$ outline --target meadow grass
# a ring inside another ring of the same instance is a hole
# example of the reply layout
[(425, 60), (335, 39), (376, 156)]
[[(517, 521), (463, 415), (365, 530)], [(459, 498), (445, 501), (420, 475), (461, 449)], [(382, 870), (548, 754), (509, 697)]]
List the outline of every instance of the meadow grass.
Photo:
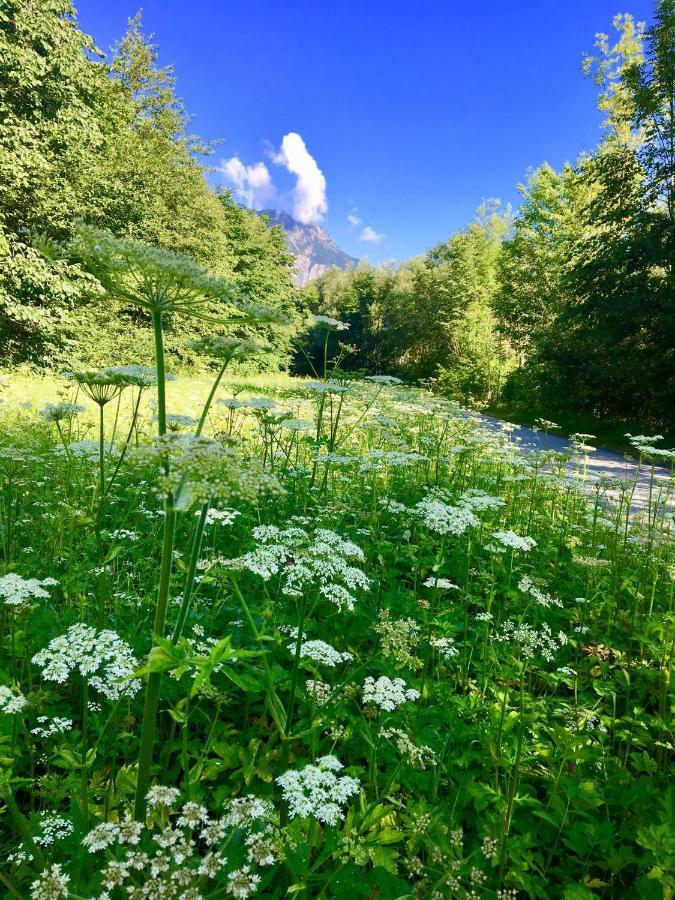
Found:
[(521, 453), (505, 433), (495, 433), (457, 405), (392, 380), (314, 382), (282, 375), (223, 377), (201, 430), (200, 414), (213, 379), (181, 377), (166, 384), (167, 436), (157, 438), (157, 398), (150, 374), (137, 407), (139, 384), (112, 380), (112, 399), (96, 404), (103, 388), (88, 376), (78, 381), (16, 373), (5, 381), (0, 416), (2, 661), (0, 665), (0, 721), (4, 865), (0, 878), (8, 897), (538, 897), (670, 897), (673, 889), (672, 764), (673, 552), (667, 512), (655, 503), (641, 517), (631, 514), (629, 484), (618, 497), (583, 487), (584, 454)]

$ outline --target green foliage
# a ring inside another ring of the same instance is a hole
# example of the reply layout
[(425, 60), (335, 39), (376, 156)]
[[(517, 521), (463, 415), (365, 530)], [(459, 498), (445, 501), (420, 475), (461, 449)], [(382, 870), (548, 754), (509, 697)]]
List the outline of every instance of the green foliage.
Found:
[[(152, 341), (146, 318), (131, 314), (85, 278), (73, 278), (62, 262), (51, 264), (38, 258), (30, 247), (31, 235), (43, 234), (60, 241), (69, 239), (75, 218), (165, 249), (185, 254), (216, 275), (227, 276), (254, 299), (286, 313), (293, 311), (295, 298), (290, 263), (278, 234), (272, 234), (253, 212), (236, 209), (228, 197), (219, 198), (209, 186), (197, 155), (211, 150), (186, 132), (187, 116), (175, 93), (172, 72), (158, 66), (157, 48), (143, 36), (138, 15), (107, 63), (77, 26), (70, 0), (12, 0), (3, 7), (0, 29), (0, 222), (4, 234), (0, 247), (4, 263), (0, 268), (0, 340), (7, 349), (7, 361), (27, 361), (48, 366), (149, 361)], [(189, 345), (203, 330), (193, 333), (172, 331), (166, 343), (174, 366), (199, 364)], [(266, 333), (274, 349), (260, 365), (275, 367), (286, 364), (293, 330), (275, 327)]]
[[(354, 351), (348, 353), (344, 367), (355, 370), (382, 371), (415, 380), (437, 378), (439, 388), (450, 396), (478, 403), (487, 402), (499, 392), (500, 383), (509, 366), (509, 351), (497, 330), (492, 306), (497, 286), (497, 266), (503, 240), (509, 229), (509, 213), (500, 213), (497, 203), (489, 202), (480, 208), (473, 223), (421, 257), (394, 269), (388, 268), (376, 269), (362, 265), (350, 272), (330, 271), (306, 292), (308, 305), (316, 313), (327, 313), (349, 324), (349, 330), (333, 332), (329, 343), (331, 355), (336, 355), (340, 344), (347, 343)], [(316, 326), (305, 351), (318, 372), (323, 338), (322, 328)]]
[[(0, 440), (0, 799), (6, 858), (1, 881), (9, 896), (60, 897), (64, 875), (71, 895), (123, 897), (130, 882), (150, 896), (174, 896), (174, 885), (206, 895), (253, 896), (402, 897), (669, 898), (673, 891), (672, 546), (656, 486), (644, 514), (631, 507), (631, 489), (603, 493), (583, 477), (588, 464), (581, 444), (571, 460), (580, 477), (568, 478), (568, 456), (526, 452), (427, 391), (351, 379), (346, 386), (277, 378), (273, 384), (223, 379), (214, 397), (205, 382), (187, 381), (171, 398), (173, 431), (157, 444), (153, 373), (135, 371), (94, 376), (118, 389), (104, 408), (83, 408), (82, 375), (61, 392), (65, 402), (38, 413), (13, 400), (45, 388), (7, 385)], [(146, 718), (141, 687), (158, 683), (158, 732), (151, 742), (149, 810), (130, 821)], [(157, 508), (170, 474), (194, 450), (199, 450), (196, 501)], [(308, 786), (304, 812), (282, 776), (306, 771), (343, 791), (335, 820), (325, 796)], [(213, 464), (224, 451), (236, 454), (250, 485), (244, 493)], [(156, 618), (158, 581), (170, 598), (163, 637)], [(207, 393), (206, 429), (198, 441), (189, 436)], [(50, 672), (43, 650), (72, 632), (79, 640), (54, 647)], [(175, 541), (161, 540), (171, 519)], [(255, 492), (274, 481), (282, 490)]]
[(562, 410), (619, 422), (637, 420), (664, 430), (673, 426), (672, 408), (675, 335), (675, 152), (673, 111), (675, 107), (675, 9), (672, 0), (658, 0), (654, 25), (646, 32), (627, 15), (614, 20), (620, 37), (613, 47), (606, 35), (599, 36), (599, 58), (587, 58), (586, 69), (601, 87), (599, 107), (608, 113), (608, 135), (595, 153), (557, 175), (547, 167), (537, 170), (524, 190), (524, 202), (516, 217), (514, 237), (505, 244), (497, 309), (504, 332), (519, 351), (521, 366), (509, 379), (503, 396), (509, 401), (555, 413)]

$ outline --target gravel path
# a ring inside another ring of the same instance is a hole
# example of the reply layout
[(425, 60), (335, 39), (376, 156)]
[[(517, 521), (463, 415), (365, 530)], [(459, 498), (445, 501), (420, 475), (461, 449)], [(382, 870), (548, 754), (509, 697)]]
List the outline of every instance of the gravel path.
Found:
[[(620, 453), (603, 449), (599, 449), (588, 455), (587, 474), (589, 482), (595, 482), (602, 477), (618, 482), (632, 483), (638, 475), (632, 500), (632, 507), (635, 512), (645, 511), (649, 503), (651, 475), (651, 467), (645, 465), (638, 474), (638, 466), (635, 460), (628, 460)], [(504, 430), (505, 426), (511, 427), (510, 436), (523, 450), (551, 450), (561, 452), (568, 451), (572, 445), (568, 439), (549, 433), (538, 432), (523, 426), (515, 426), (493, 417), (483, 415), (481, 417), (488, 427), (496, 431)], [(672, 525), (675, 512), (675, 485), (670, 468), (655, 467), (653, 481), (651, 485), (652, 495), (659, 503), (666, 503), (668, 511), (667, 519)], [(618, 496), (620, 492), (616, 487), (606, 491), (610, 496)]]

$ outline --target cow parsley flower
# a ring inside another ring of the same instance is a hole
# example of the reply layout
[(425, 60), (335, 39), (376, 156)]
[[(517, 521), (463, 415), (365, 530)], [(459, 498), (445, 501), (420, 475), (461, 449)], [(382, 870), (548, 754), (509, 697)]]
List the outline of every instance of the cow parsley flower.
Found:
[(40, 416), (48, 422), (57, 423), (62, 421), (71, 419), (80, 413), (84, 411), (85, 407), (65, 401), (61, 401), (57, 403), (47, 403), (39, 412)]
[(363, 704), (373, 703), (384, 711), (393, 711), (399, 706), (407, 702), (414, 702), (421, 696), (418, 690), (410, 688), (406, 689), (406, 682), (400, 678), (391, 679), (386, 676), (381, 676), (376, 680), (369, 675), (364, 681), (363, 692)]
[(390, 386), (399, 385), (403, 383), (401, 379), (390, 375), (369, 375), (371, 376), (366, 376), (364, 380), (377, 384)]
[(231, 801), (228, 812), (224, 816), (223, 821), (226, 827), (237, 828), (248, 828), (255, 822), (261, 820), (270, 820), (274, 814), (274, 805), (269, 801), (250, 794), (243, 797), (236, 798)]
[(99, 631), (83, 622), (70, 627), (65, 634), (53, 639), (48, 646), (33, 657), (32, 662), (43, 669), (43, 678), (63, 684), (71, 673), (77, 671), (95, 689), (112, 701), (122, 696), (132, 696), (140, 689), (140, 680), (128, 678), (137, 669), (137, 661), (129, 645), (114, 632), (109, 630)]
[(414, 514), (421, 518), (425, 526), (430, 530), (440, 535), (461, 535), (470, 527), (475, 527), (479, 525), (479, 520), (470, 509), (463, 506), (451, 506), (436, 498), (430, 496), (417, 503), (413, 510)]
[(431, 647), (438, 650), (441, 657), (447, 661), (454, 657), (459, 655), (459, 651), (455, 644), (454, 639), (449, 637), (439, 637), (437, 638), (431, 638), (429, 643)]
[(553, 660), (555, 652), (567, 644), (567, 636), (560, 630), (557, 635), (553, 635), (550, 626), (544, 622), (539, 629), (526, 623), (517, 623), (510, 619), (503, 623), (501, 629), (494, 636), (497, 641), (512, 643), (518, 647), (523, 658), (531, 659), (538, 655), (548, 662)]
[(333, 382), (324, 382), (308, 381), (303, 384), (302, 387), (320, 395), (325, 394), (343, 394), (349, 391), (349, 387)]
[[(341, 652), (336, 650), (329, 644), (320, 640), (310, 640), (301, 642), (300, 653), (300, 659), (308, 659), (332, 667), (353, 659), (353, 655), (348, 652)], [(286, 647), (290, 652), (295, 652), (296, 645), (294, 641)]]
[(4, 600), (5, 605), (17, 607), (22, 607), (32, 599), (46, 599), (50, 596), (45, 587), (56, 585), (57, 581), (51, 577), (43, 579), (24, 578), (13, 571), (0, 577), (0, 595)]
[(324, 315), (312, 315), (310, 318), (311, 322), (316, 326), (324, 326), (327, 330), (342, 331), (350, 329), (350, 324), (346, 322)]
[(529, 576), (525, 575), (521, 578), (517, 588), (522, 592), (530, 595), (541, 605), (545, 607), (556, 606), (562, 608), (564, 604), (557, 598), (545, 593), (538, 588)]
[(159, 806), (164, 806), (170, 808), (174, 806), (180, 796), (180, 791), (175, 787), (159, 785), (154, 785), (148, 791), (146, 795), (148, 806), (152, 808)]
[(526, 536), (521, 536), (512, 531), (494, 531), (491, 535), (498, 540), (503, 546), (515, 551), (528, 552), (538, 544), (532, 537)]
[(261, 880), (260, 876), (251, 872), (250, 866), (246, 865), (230, 873), (227, 883), (227, 891), (232, 897), (239, 898), (248, 898), (251, 894), (255, 893)]
[(306, 765), (302, 770), (289, 770), (275, 780), (282, 789), (283, 798), (288, 803), (290, 818), (313, 816), (325, 824), (334, 825), (345, 816), (342, 809), (349, 797), (359, 792), (359, 781), (349, 776), (336, 775), (344, 766), (335, 756), (329, 755), (318, 758), (315, 764)]
[(436, 765), (436, 754), (429, 746), (425, 745), (417, 746), (404, 730), (393, 728), (380, 730), (380, 736), (386, 739), (393, 741), (398, 751), (405, 759), (409, 766), (422, 770), (426, 769), (428, 765)]
[(0, 712), (11, 715), (19, 712), (27, 706), (28, 702), (22, 693), (18, 689), (14, 690), (4, 685), (0, 685)]
[(42, 872), (37, 879), (32, 882), (30, 896), (32, 900), (60, 900), (60, 898), (68, 896), (68, 884), (70, 880), (70, 876), (62, 872), (62, 868), (60, 864), (53, 864)]
[(345, 607), (352, 610), (356, 601), (353, 592), (369, 589), (370, 581), (363, 571), (351, 563), (364, 561), (364, 553), (358, 545), (329, 529), (318, 528), (311, 534), (303, 528), (292, 526), (283, 530), (276, 527), (263, 525), (253, 529), (253, 537), (259, 543), (255, 549), (226, 563), (229, 568), (248, 570), (268, 580), (276, 574), (281, 578), (281, 592), (286, 596), (299, 597), (312, 588), (341, 609)]
[(438, 578), (431, 576), (424, 581), (424, 586), (430, 588), (434, 588), (442, 590), (458, 590), (459, 588), (456, 584), (452, 583), (449, 579), (441, 577), (442, 578)]

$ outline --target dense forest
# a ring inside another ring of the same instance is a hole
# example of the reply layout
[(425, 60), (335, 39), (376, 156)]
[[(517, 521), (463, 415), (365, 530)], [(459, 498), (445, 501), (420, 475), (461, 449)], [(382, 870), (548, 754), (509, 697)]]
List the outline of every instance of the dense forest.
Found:
[(599, 86), (599, 107), (605, 113), (604, 136), (596, 151), (557, 172), (545, 163), (530, 172), (519, 188), (523, 200), (515, 214), (492, 201), (481, 206), (473, 223), (419, 257), (395, 269), (375, 269), (364, 264), (352, 273), (329, 272), (311, 290), (311, 306), (350, 322), (349, 341), (355, 351), (346, 356), (356, 367), (436, 380), (437, 388), (459, 399), (488, 404), (500, 398), (522, 406), (554, 412), (570, 410), (621, 421), (630, 418), (666, 428), (671, 421), (675, 381), (675, 115), (675, 2), (660, 0), (653, 27), (646, 31), (627, 14), (614, 18), (615, 39), (598, 35), (597, 56), (585, 58), (584, 70)]
[[(309, 311), (343, 320), (350, 328), (331, 335), (330, 354), (344, 369), (395, 374), (410, 381), (428, 380), (446, 396), (482, 406), (503, 402), (553, 413), (568, 410), (618, 422), (633, 421), (664, 428), (671, 427), (675, 364), (675, 112), (675, 1), (658, 0), (652, 27), (646, 30), (628, 14), (614, 18), (615, 36), (598, 35), (596, 55), (585, 58), (584, 70), (598, 85), (598, 103), (606, 118), (598, 149), (556, 172), (546, 163), (531, 171), (519, 187), (523, 200), (515, 212), (487, 200), (467, 227), (399, 268), (361, 265), (349, 272), (332, 270), (302, 292), (292, 286), (292, 263), (280, 231), (208, 183), (208, 146), (189, 133), (189, 117), (176, 95), (172, 70), (159, 66), (157, 49), (142, 33), (140, 16), (131, 21), (126, 35), (106, 58), (78, 28), (71, 0), (10, 0), (0, 21), (0, 254), (0, 336), (4, 365), (25, 361), (41, 367), (148, 360), (151, 346), (149, 325), (137, 311), (120, 308), (77, 266), (41, 255), (39, 235), (66, 240), (76, 219), (189, 255), (216, 274), (225, 275), (255, 300), (285, 313), (289, 326), (266, 326), (269, 351), (257, 365), (309, 372), (308, 359), (320, 363), (324, 332), (316, 330), (300, 353), (296, 347)], [(175, 368), (195, 364), (190, 342), (202, 332), (195, 326), (190, 333), (170, 329), (166, 340)]]

